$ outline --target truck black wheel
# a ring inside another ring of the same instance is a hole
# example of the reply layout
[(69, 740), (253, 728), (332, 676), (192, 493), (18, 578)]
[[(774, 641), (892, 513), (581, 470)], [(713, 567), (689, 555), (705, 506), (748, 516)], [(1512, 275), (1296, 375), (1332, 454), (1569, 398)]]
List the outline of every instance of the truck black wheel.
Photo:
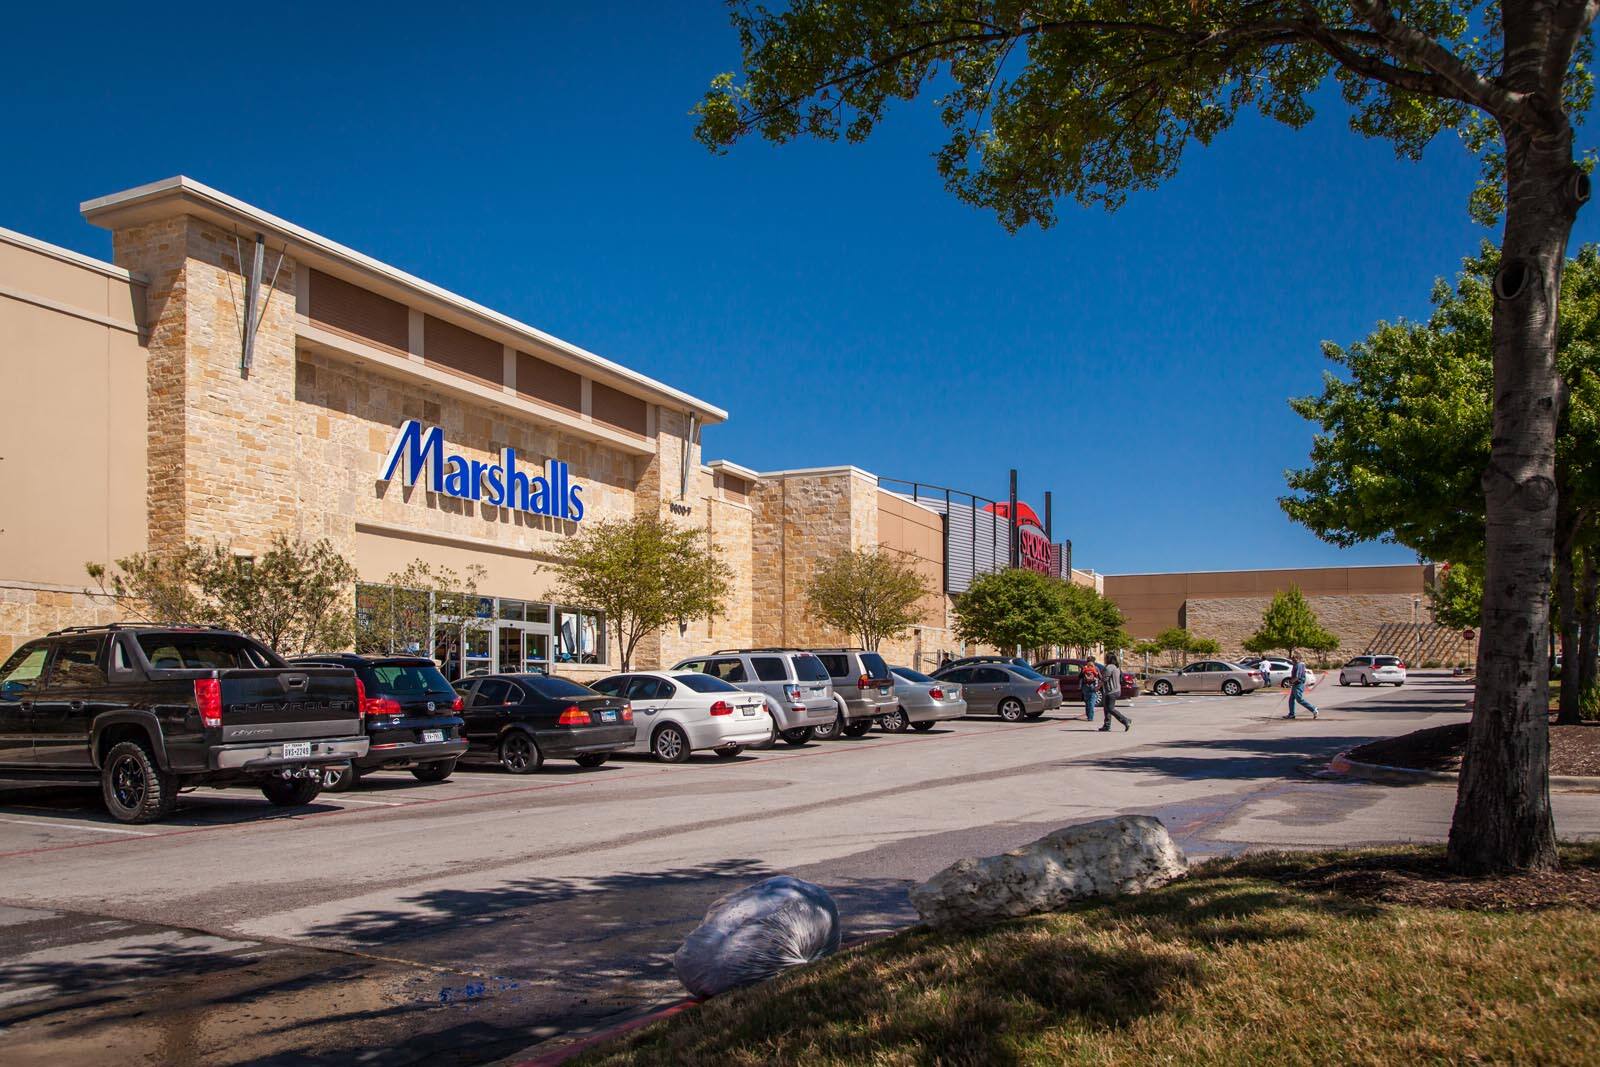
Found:
[(813, 738), (815, 731), (810, 727), (786, 730), (782, 732), (783, 741), (793, 746), (803, 745)]
[(604, 753), (587, 753), (577, 756), (575, 761), (580, 767), (591, 768), (596, 768), (603, 765), (608, 760), (608, 754)]
[(304, 806), (314, 800), (321, 790), (321, 777), (313, 777), (288, 779), (278, 778), (271, 778), (262, 783), (262, 792), (271, 803), (280, 807), (293, 807)]
[(444, 781), (449, 777), (455, 768), (456, 762), (455, 758), (424, 763), (412, 768), (411, 772), (418, 781), (431, 783)]
[(871, 728), (874, 722), (872, 718), (847, 723), (842, 730), (845, 737), (857, 738), (865, 735)]
[(112, 746), (102, 762), (101, 779), (103, 798), (108, 811), (117, 821), (125, 823), (147, 823), (166, 817), (176, 807), (177, 783), (173, 776), (162, 771), (146, 747), (136, 741), (123, 741)]
[(520, 730), (512, 730), (505, 735), (499, 746), (499, 760), (502, 767), (511, 774), (526, 774), (538, 771), (543, 764), (543, 755), (538, 746), (531, 736)]

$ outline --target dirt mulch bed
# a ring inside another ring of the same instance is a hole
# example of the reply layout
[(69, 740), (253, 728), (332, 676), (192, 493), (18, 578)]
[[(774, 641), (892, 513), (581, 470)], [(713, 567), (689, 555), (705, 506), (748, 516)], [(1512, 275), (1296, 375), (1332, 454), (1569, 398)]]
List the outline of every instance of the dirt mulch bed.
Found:
[[(1429, 771), (1459, 772), (1467, 738), (1468, 724), (1462, 723), (1422, 730), (1360, 746), (1349, 753), (1351, 759), (1362, 762)], [(1600, 722), (1579, 725), (1550, 727), (1551, 751), (1549, 773), (1553, 775), (1600, 776)]]
[(1557, 907), (1574, 907), (1600, 911), (1600, 846), (1563, 846), (1560, 869), (1526, 874), (1467, 877), (1452, 874), (1446, 869), (1442, 849), (1415, 853), (1384, 853), (1355, 856), (1306, 871), (1287, 880), (1299, 888), (1337, 892), (1346, 896), (1397, 904), (1483, 911), (1526, 911)]

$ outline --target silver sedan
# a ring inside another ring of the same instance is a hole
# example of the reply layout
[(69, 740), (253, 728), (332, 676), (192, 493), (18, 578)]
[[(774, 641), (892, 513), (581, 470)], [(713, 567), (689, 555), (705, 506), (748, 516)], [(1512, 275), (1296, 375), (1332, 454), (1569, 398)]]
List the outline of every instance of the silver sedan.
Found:
[(1235, 696), (1261, 688), (1265, 684), (1262, 672), (1226, 661), (1202, 661), (1188, 665), (1178, 671), (1155, 675), (1151, 687), (1156, 695), (1169, 695), (1176, 692), (1209, 692)]
[(891, 667), (898, 706), (889, 712), (878, 717), (878, 723), (882, 729), (892, 732), (904, 732), (908, 727), (921, 731), (930, 730), (935, 722), (963, 717), (967, 711), (966, 701), (962, 698), (961, 687), (955, 683), (941, 682), (907, 667)]

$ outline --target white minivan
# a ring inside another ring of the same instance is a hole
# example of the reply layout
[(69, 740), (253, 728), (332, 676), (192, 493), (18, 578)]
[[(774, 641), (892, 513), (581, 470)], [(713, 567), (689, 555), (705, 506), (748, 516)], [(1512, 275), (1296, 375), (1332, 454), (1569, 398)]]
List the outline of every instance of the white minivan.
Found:
[(632, 672), (607, 677), (589, 686), (605, 695), (625, 697), (632, 705), (637, 738), (631, 752), (652, 754), (662, 762), (677, 763), (687, 760), (692, 751), (713, 750), (721, 758), (734, 758), (747, 746), (767, 742), (775, 729), (762, 695), (744, 691), (718, 678), (693, 672)]
[(1391, 655), (1361, 655), (1353, 658), (1340, 669), (1339, 684), (1345, 686), (1355, 684), (1366, 686), (1392, 684), (1398, 687), (1404, 685), (1407, 679), (1407, 666), (1399, 657)]

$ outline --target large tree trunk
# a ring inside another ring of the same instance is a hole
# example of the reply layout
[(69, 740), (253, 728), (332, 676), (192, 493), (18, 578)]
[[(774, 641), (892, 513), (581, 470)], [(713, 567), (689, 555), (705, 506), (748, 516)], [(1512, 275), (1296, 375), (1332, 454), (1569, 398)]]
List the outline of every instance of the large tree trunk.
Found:
[(1579, 595), (1575, 562), (1577, 550), (1578, 510), (1568, 491), (1569, 480), (1558, 473), (1558, 491), (1561, 495), (1558, 505), (1554, 552), (1555, 578), (1560, 648), (1563, 666), (1560, 682), (1558, 724), (1571, 725), (1581, 722), (1579, 712), (1580, 672), (1578, 651), (1580, 627)]
[[(1507, 210), (1493, 314), (1494, 395), (1491, 458), (1483, 479), (1486, 501), (1486, 550), (1482, 630), (1478, 659), (1476, 697), (1449, 840), (1449, 864), (1459, 872), (1547, 869), (1558, 862), (1548, 788), (1548, 627), (1556, 499), (1554, 442), (1563, 389), (1555, 358), (1560, 285), (1569, 231), (1586, 190), (1571, 160), (1571, 130), (1536, 137), (1522, 126), (1506, 127)], [(1508, 61), (1515, 55), (1508, 38)]]

